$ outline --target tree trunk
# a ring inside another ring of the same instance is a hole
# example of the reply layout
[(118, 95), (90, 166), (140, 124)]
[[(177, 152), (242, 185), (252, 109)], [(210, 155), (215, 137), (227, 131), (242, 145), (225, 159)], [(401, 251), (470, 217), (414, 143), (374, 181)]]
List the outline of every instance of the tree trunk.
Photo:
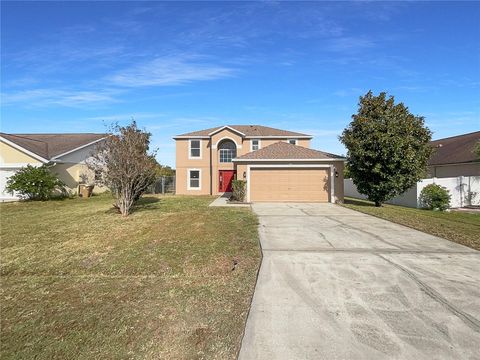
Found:
[(379, 201), (375, 201), (375, 207), (381, 207), (382, 205), (383, 204)]

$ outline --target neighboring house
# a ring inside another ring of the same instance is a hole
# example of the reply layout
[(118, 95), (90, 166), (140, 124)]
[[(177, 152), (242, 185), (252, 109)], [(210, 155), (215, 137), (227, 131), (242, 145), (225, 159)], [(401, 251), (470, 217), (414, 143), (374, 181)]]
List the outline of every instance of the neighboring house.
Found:
[[(480, 131), (436, 140), (429, 143), (436, 149), (429, 162), (427, 178), (421, 180), (411, 188), (401, 195), (386, 202), (393, 204), (411, 207), (421, 207), (420, 194), (424, 187), (430, 184), (436, 184), (444, 187), (449, 191), (450, 197), (450, 207), (455, 208), (467, 206), (480, 206), (480, 159), (475, 155), (474, 150), (476, 143), (480, 141)], [(358, 198), (367, 198), (359, 192), (351, 179), (345, 179), (345, 192), (346, 196)]]
[(309, 148), (312, 136), (305, 134), (256, 125), (228, 125), (184, 134), (173, 137), (176, 141), (176, 194), (216, 195), (231, 191), (232, 180), (235, 178), (247, 181), (247, 201), (298, 201), (339, 202), (343, 201), (343, 168), (345, 159), (339, 156), (315, 150)]
[(72, 134), (12, 134), (0, 133), (0, 200), (15, 200), (16, 196), (5, 192), (5, 186), (8, 178), (21, 168), (28, 165), (37, 166), (44, 164), (50, 164), (52, 173), (57, 174), (58, 178), (62, 180), (70, 191), (76, 192), (79, 184), (85, 180), (85, 176), (90, 179), (92, 177), (87, 168), (85, 161), (95, 149), (96, 144), (105, 138), (105, 134), (82, 133)]
[(469, 176), (480, 176), (480, 158), (474, 152), (474, 147), (480, 140), (480, 131), (451, 137), (435, 140), (430, 143), (435, 148), (435, 152), (429, 162), (428, 173), (429, 177), (444, 178), (448, 177)]

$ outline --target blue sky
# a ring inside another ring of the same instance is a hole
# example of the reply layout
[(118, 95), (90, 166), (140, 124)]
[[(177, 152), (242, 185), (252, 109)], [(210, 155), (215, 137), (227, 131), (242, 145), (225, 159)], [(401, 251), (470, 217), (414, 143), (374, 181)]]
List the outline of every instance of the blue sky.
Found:
[(242, 2), (19, 2), (1, 2), (1, 131), (9, 132), (103, 132), (106, 124), (116, 121), (126, 123), (132, 117), (153, 134), (153, 145), (159, 148), (158, 159), (165, 164), (174, 165), (174, 143), (171, 137), (176, 134), (226, 124), (260, 124), (314, 134), (313, 147), (341, 154), (346, 152), (337, 138), (357, 108), (358, 97), (371, 89), (376, 93), (386, 91), (405, 103), (415, 115), (423, 115), (436, 138), (480, 130), (480, 2)]

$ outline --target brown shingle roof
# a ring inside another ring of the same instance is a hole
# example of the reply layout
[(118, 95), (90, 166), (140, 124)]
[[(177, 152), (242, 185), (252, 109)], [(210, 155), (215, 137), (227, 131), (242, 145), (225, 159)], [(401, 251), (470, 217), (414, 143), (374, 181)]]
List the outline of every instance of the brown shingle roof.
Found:
[[(265, 126), (257, 125), (226, 125), (242, 133), (246, 136), (256, 136), (260, 137), (267, 136), (280, 136), (291, 137), (300, 136), (305, 137), (310, 135), (301, 133), (278, 129)], [(224, 127), (225, 126), (218, 126), (220, 127), (211, 128), (203, 130), (182, 134), (177, 136), (207, 136), (211, 133)]]
[(314, 159), (329, 160), (343, 160), (343, 158), (337, 155), (332, 154), (292, 144), (286, 142), (280, 141), (260, 149), (256, 151), (250, 152), (235, 159), (238, 160), (277, 160), (281, 159), (296, 160), (303, 160), (301, 159), (310, 160)]
[(33, 153), (45, 159), (51, 159), (59, 155), (106, 137), (106, 134), (85, 133), (41, 134), (12, 134), (0, 133), (0, 136)]
[(475, 144), (480, 141), (480, 131), (475, 132), (441, 139), (439, 139), (431, 142), (430, 144), (435, 148), (435, 152), (429, 162), (429, 165), (435, 165), (459, 163), (464, 163), (468, 162), (479, 161), (473, 151)]

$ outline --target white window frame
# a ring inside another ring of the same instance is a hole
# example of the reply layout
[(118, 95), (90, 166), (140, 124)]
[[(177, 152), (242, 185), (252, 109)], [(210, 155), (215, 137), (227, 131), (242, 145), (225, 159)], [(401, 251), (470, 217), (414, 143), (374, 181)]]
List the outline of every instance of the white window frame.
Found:
[(295, 144), (293, 145), (298, 145), (298, 139), (294, 138), (289, 138), (291, 139), (287, 139), (287, 143), (291, 144), (290, 143), (290, 141), (293, 141), (291, 140), (295, 141)]
[(256, 141), (254, 140), (258, 141), (258, 148), (257, 150), (261, 149), (261, 140), (259, 139), (251, 139), (250, 146), (250, 151), (257, 151), (253, 149), (253, 141)]
[(242, 144), (237, 144), (237, 142), (233, 138), (226, 136), (223, 137), (217, 140), (215, 144), (212, 144), (212, 149), (217, 149), (219, 144), (224, 140), (226, 139), (230, 140), (235, 143), (237, 150), (242, 148)]
[[(226, 164), (233, 163), (233, 159), (236, 158), (237, 154), (236, 155), (236, 150), (228, 149), (219, 149), (218, 158), (220, 160), (218, 160), (220, 164)], [(235, 151), (235, 154), (232, 154), (231, 160), (229, 161), (222, 161), (222, 151)]]
[[(187, 170), (187, 190), (201, 190), (202, 184), (202, 170), (197, 168), (190, 168), (188, 169)], [(191, 175), (191, 171), (198, 171), (199, 173), (199, 187), (191, 187), (190, 185)]]
[[(189, 139), (188, 154), (188, 158), (191, 159), (202, 159), (202, 140), (200, 139)], [(194, 156), (191, 156), (191, 152), (192, 146), (191, 148), (192, 142), (193, 141), (199, 141), (200, 147), (200, 153), (198, 157)]]

